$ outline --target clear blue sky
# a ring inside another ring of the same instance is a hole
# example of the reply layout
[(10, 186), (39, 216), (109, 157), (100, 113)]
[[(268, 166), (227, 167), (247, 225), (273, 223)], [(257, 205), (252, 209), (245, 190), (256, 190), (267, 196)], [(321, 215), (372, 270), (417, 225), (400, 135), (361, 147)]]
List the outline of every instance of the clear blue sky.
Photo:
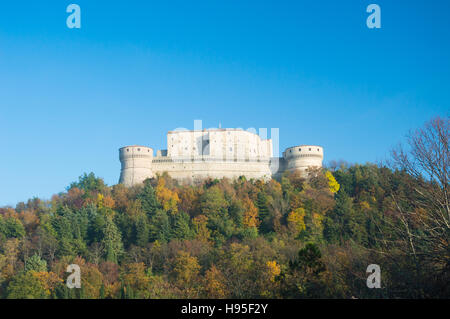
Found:
[[(110, 185), (118, 182), (120, 167), (117, 148), (130, 144), (142, 144), (158, 149), (165, 148), (167, 131), (179, 127), (193, 128), (193, 119), (202, 119), (205, 127), (252, 127), (280, 128), (280, 149), (299, 144), (319, 144), (325, 148), (325, 161), (344, 159), (350, 162), (372, 162), (386, 158), (390, 148), (403, 139), (408, 130), (420, 126), (434, 115), (448, 115), (450, 107), (450, 1), (363, 1), (359, 0), (283, 1), (212, 0), (198, 1), (134, 1), (71, 0), (82, 9), (82, 26), (80, 30), (68, 29), (66, 8), (70, 1), (43, 1), (1, 1), (0, 13), (0, 205), (14, 205), (34, 196), (46, 198), (61, 191), (84, 172), (93, 171)], [(366, 8), (372, 2), (381, 6), (382, 29), (368, 29)]]

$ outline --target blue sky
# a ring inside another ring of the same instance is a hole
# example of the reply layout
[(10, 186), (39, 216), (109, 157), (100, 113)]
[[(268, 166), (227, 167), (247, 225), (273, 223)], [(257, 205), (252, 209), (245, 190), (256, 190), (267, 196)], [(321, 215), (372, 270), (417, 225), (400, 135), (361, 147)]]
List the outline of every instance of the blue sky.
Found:
[[(385, 159), (390, 148), (402, 140), (409, 129), (417, 127), (435, 115), (448, 115), (450, 98), (450, 36), (449, 1), (350, 1), (284, 1), (211, 0), (205, 1), (110, 1), (72, 0), (81, 7), (82, 29), (68, 29), (66, 8), (71, 1), (2, 1), (0, 10), (0, 205), (14, 205), (34, 196), (46, 198), (61, 191), (84, 172), (93, 171), (110, 185), (118, 181), (120, 169), (117, 148), (130, 144), (142, 144), (158, 149), (165, 148), (167, 131), (179, 127), (193, 128), (193, 119), (201, 119), (205, 127), (271, 128), (280, 128), (280, 149), (300, 144), (319, 144), (325, 148), (325, 161), (344, 159), (350, 162), (372, 162)], [(366, 8), (372, 2), (381, 6), (382, 29), (368, 29)]]

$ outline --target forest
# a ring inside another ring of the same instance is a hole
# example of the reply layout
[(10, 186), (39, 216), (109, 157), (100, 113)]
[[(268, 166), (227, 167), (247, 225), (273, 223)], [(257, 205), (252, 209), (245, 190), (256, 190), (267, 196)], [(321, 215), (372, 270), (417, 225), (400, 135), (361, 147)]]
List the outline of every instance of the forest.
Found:
[[(345, 162), (331, 162), (324, 168), (308, 170), (307, 175), (297, 172), (286, 173), (278, 180), (269, 181), (238, 179), (205, 180), (194, 185), (179, 185), (166, 174), (147, 180), (141, 185), (128, 188), (120, 184), (109, 186), (94, 173), (84, 174), (60, 193), (47, 200), (34, 198), (11, 207), (0, 207), (0, 298), (75, 299), (224, 298), (450, 298), (450, 220), (448, 155), (449, 117), (437, 117), (408, 135), (404, 144), (394, 149), (385, 163), (349, 164)], [(368, 288), (366, 268), (371, 264), (378, 264), (381, 270), (381, 288)], [(68, 288), (66, 284), (69, 264), (79, 265), (81, 272), (81, 288)]]

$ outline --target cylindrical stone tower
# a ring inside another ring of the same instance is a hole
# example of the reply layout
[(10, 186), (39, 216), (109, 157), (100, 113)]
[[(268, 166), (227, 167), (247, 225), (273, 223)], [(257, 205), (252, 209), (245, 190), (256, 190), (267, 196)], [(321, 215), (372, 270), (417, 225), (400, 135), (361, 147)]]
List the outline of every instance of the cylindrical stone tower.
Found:
[(119, 183), (121, 183), (128, 187), (141, 183), (146, 179), (153, 177), (152, 165), (153, 153), (153, 149), (148, 147), (142, 146), (132, 145), (134, 146), (127, 146), (119, 149), (119, 156), (121, 164), (121, 171)]
[(311, 145), (303, 145), (287, 148), (283, 154), (287, 164), (286, 169), (290, 171), (299, 170), (304, 171), (310, 167), (322, 167), (323, 153), (323, 148), (319, 146)]

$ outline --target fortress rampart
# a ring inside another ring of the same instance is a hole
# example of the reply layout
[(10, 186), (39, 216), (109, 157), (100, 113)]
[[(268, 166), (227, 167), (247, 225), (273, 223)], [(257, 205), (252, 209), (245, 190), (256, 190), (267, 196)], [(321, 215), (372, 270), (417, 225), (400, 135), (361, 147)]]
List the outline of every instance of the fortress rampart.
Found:
[(166, 172), (173, 178), (182, 183), (193, 183), (206, 178), (221, 178), (225, 177), (233, 179), (243, 176), (249, 178), (269, 180), (273, 177), (279, 177), (285, 170), (292, 171), (297, 170), (304, 171), (309, 167), (321, 167), (323, 158), (323, 148), (319, 146), (305, 145), (291, 147), (285, 150), (281, 158), (273, 157), (272, 139), (261, 139), (258, 135), (251, 132), (238, 129), (210, 129), (212, 130), (169, 131), (167, 135), (167, 150), (158, 150), (155, 157), (152, 148), (138, 145), (126, 146), (119, 149), (119, 157), (122, 165), (119, 183), (130, 186), (142, 183), (145, 179)]

